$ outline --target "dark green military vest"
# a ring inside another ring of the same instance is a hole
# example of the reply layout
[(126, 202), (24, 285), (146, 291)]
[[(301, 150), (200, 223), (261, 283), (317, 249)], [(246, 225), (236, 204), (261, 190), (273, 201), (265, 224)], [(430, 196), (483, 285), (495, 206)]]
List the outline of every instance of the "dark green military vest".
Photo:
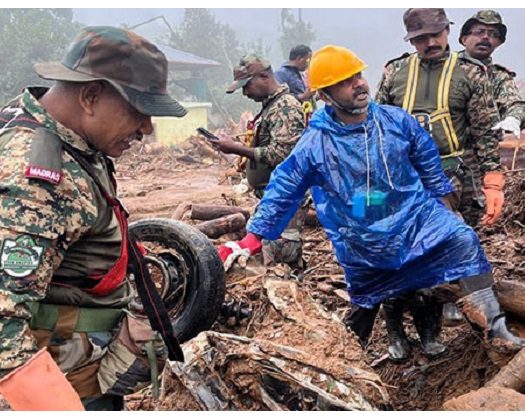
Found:
[[(272, 139), (271, 128), (269, 123), (266, 119), (266, 116), (274, 103), (289, 91), (286, 90), (278, 94), (264, 106), (260, 113), (255, 117), (254, 121), (258, 120), (260, 121), (255, 130), (253, 147), (265, 147), (269, 145)], [(273, 167), (263, 162), (249, 159), (246, 166), (246, 174), (249, 185), (256, 190), (264, 190), (269, 182), (270, 177), (275, 167)]]
[(462, 155), (468, 136), (468, 124), (467, 113), (470, 87), (471, 83), (465, 71), (460, 68), (457, 53), (452, 53), (439, 60), (421, 60), (417, 54), (412, 54), (396, 74), (390, 94), (393, 99), (392, 104), (402, 107), (415, 117), (430, 133), (437, 145), (442, 158)]

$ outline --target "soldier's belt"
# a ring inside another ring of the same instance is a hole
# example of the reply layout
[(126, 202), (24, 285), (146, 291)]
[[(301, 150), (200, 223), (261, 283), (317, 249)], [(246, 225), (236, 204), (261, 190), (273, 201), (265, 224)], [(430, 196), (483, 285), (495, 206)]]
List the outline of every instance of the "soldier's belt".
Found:
[(110, 331), (117, 325), (123, 314), (123, 309), (101, 308), (92, 308), (69, 306), (34, 302), (29, 304), (31, 309), (32, 317), (30, 324), (30, 328), (36, 330), (45, 330), (52, 331), (65, 328), (75, 332), (101, 332)]

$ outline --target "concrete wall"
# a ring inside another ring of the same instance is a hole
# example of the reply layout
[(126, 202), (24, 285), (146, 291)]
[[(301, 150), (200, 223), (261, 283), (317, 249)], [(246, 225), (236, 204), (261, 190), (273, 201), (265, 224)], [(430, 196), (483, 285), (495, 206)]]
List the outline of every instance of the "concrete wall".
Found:
[(207, 128), (208, 108), (209, 110), (213, 104), (206, 102), (200, 103), (180, 103), (189, 111), (183, 118), (167, 117), (153, 117), (152, 119), (155, 129), (155, 137), (158, 142), (165, 145), (178, 144), (182, 142), (190, 136), (195, 134), (196, 128), (201, 127)]

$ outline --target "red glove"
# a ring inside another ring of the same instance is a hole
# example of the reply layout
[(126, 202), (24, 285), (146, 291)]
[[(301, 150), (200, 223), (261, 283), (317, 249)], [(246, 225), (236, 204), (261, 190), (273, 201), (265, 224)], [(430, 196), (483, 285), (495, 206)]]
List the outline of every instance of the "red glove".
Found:
[(252, 233), (248, 233), (242, 240), (235, 242), (228, 242), (220, 246), (218, 250), (219, 255), (225, 266), (226, 272), (230, 267), (238, 256), (243, 255), (248, 257), (258, 253), (261, 251), (262, 245), (261, 239), (256, 235)]
[(225, 245), (222, 245), (218, 248), (218, 252), (222, 262), (224, 263), (226, 261), (227, 257), (233, 253), (233, 249), (230, 247)]
[(495, 223), (501, 214), (504, 202), (504, 195), (503, 191), (504, 185), (504, 177), (502, 173), (498, 172), (487, 172), (484, 177), (482, 190), (486, 199), (486, 212), (481, 221), (482, 224), (486, 225), (490, 225)]

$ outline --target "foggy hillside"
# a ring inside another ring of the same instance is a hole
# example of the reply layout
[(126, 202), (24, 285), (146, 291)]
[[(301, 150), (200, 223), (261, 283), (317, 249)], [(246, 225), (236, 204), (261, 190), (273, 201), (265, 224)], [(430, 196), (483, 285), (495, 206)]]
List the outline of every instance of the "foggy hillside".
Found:
[[(402, 40), (405, 32), (402, 21), (402, 16), (405, 9), (300, 9), (292, 9), (296, 17), (300, 13), (303, 20), (311, 22), (316, 33), (316, 39), (311, 46), (315, 49), (329, 43), (343, 45), (351, 49), (363, 58), (368, 64), (367, 76), (372, 86), (377, 83), (385, 62), (406, 52), (413, 52), (412, 46)], [(271, 46), (270, 59), (276, 68), (282, 63), (283, 57), (278, 44), (280, 15), (281, 9), (210, 9), (218, 20), (231, 26), (235, 31), (238, 39), (244, 42), (262, 39), (265, 44)], [(86, 24), (135, 25), (162, 14), (173, 28), (182, 21), (184, 9), (74, 9), (75, 19)], [(525, 20), (525, 9), (497, 9), (502, 15), (508, 28), (507, 42), (494, 53), (494, 60), (512, 69), (518, 74), (518, 78), (525, 78), (525, 58), (521, 41), (525, 39), (523, 24)], [(450, 42), (452, 49), (461, 49), (458, 39), (461, 26), (465, 20), (474, 14), (477, 9), (447, 9), (448, 17), (455, 22), (451, 29)], [(168, 33), (168, 28), (160, 19), (137, 28), (136, 32), (153, 39), (158, 39)]]

